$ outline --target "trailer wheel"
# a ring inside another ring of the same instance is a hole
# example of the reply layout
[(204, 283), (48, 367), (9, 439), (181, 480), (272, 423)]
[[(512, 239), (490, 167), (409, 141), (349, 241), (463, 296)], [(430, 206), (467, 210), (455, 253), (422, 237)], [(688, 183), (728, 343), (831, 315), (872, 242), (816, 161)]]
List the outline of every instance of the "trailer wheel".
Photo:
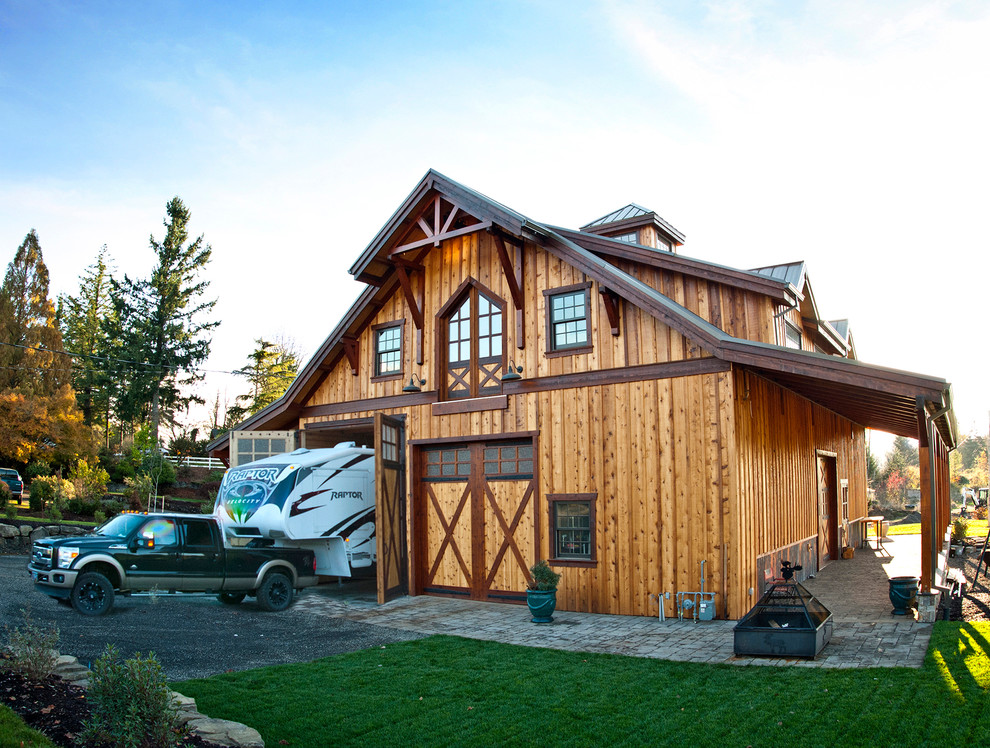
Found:
[(71, 605), (80, 614), (91, 616), (99, 616), (105, 614), (112, 608), (114, 601), (114, 591), (112, 583), (103, 574), (91, 572), (80, 575), (71, 593)]
[(217, 595), (217, 599), (222, 603), (226, 605), (236, 605), (241, 603), (245, 597), (245, 593), (238, 593), (222, 592)]
[(257, 591), (257, 598), (259, 606), (265, 611), (280, 611), (288, 608), (292, 601), (293, 595), (293, 589), (291, 581), (285, 574), (278, 572), (271, 572), (264, 579)]

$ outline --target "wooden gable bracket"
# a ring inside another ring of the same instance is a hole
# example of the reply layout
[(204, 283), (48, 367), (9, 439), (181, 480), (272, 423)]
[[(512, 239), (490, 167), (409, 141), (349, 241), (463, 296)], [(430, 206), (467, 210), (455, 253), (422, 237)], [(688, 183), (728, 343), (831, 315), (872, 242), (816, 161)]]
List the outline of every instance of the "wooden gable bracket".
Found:
[(341, 339), (344, 352), (350, 365), (352, 375), (356, 376), (358, 373), (359, 362), (358, 345), (358, 340), (352, 336), (346, 336)]
[(611, 328), (611, 334), (618, 337), (620, 333), (620, 312), (621, 298), (614, 292), (605, 288), (600, 288), (600, 293)]
[[(525, 302), (522, 290), (523, 282), (523, 261), (524, 255), (522, 241), (513, 236), (504, 236), (500, 231), (491, 231), (510, 293), (516, 310), (516, 347), (522, 350), (525, 346)], [(510, 258), (508, 250), (505, 244), (506, 240), (515, 245), (515, 251), (516, 263)]]
[[(416, 331), (416, 363), (421, 366), (423, 362), (423, 336), (424, 314), (413, 288), (409, 273), (414, 270), (422, 271), (426, 269), (417, 262), (409, 262), (395, 256), (391, 261), (395, 267), (399, 282)], [(424, 291), (425, 279), (424, 274), (420, 273), (420, 291)]]

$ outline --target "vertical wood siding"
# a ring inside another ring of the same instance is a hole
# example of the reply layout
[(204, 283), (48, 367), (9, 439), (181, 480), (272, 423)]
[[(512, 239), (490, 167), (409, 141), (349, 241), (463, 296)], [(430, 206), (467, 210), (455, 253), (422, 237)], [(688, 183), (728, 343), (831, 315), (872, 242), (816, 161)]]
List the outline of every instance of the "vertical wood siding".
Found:
[[(865, 429), (751, 372), (737, 371), (735, 380), (738, 483), (737, 510), (732, 513), (732, 532), (738, 551), (733, 562), (739, 565), (737, 591), (748, 591), (749, 586), (759, 589), (755, 557), (818, 534), (816, 450), (835, 453), (839, 481), (848, 478), (850, 522), (867, 515)], [(745, 610), (756, 602), (747, 596), (736, 601)]]
[[(539, 548), (526, 547), (533, 561), (550, 556), (550, 530), (546, 494), (596, 493), (596, 567), (566, 567), (558, 596), (560, 609), (655, 616), (654, 593), (700, 590), (700, 561), (705, 560), (705, 590), (717, 592), (718, 614), (738, 618), (754, 603), (746, 591), (755, 584), (756, 556), (816, 532), (814, 455), (817, 448), (838, 453), (839, 477), (849, 479), (852, 513), (866, 514), (864, 430), (755, 375), (734, 371), (631, 383), (598, 384), (550, 391), (509, 395), (506, 409), (434, 416), (430, 404), (378, 410), (405, 415), (406, 440), (430, 440), (536, 431), (538, 452), (536, 509), (540, 526)], [(477, 233), (445, 241), (421, 260), (425, 270), (412, 273), (412, 285), (423, 313), (423, 364), (416, 364), (414, 319), (400, 291), (384, 304), (358, 338), (358, 375), (344, 357), (332, 367), (305, 406), (323, 405), (399, 395), (413, 373), (427, 378), (426, 390), (435, 390), (445, 380), (437, 356), (438, 312), (465, 279), (474, 278), (505, 301), (505, 355), (523, 367), (524, 379), (681, 360), (706, 355), (696, 344), (631, 304), (621, 302), (621, 334), (613, 337), (596, 283), (591, 290), (592, 351), (547, 358), (544, 290), (586, 282), (586, 276), (538, 247), (526, 247), (522, 291), (525, 302), (524, 348), (517, 347), (514, 305), (490, 235)], [(774, 339), (773, 305), (760, 295), (630, 263), (624, 269), (734, 336), (770, 342)], [(372, 382), (374, 343), (370, 325), (405, 319), (401, 380)], [(435, 499), (409, 481), (409, 548), (413, 547), (416, 521), (427, 521), (414, 503), (435, 500), (451, 512), (462, 495), (452, 486), (434, 485)], [(301, 420), (300, 425), (373, 416), (372, 410)], [(464, 574), (452, 565), (441, 576), (452, 583)], [(415, 464), (414, 447), (407, 447), (406, 465)], [(442, 528), (431, 524), (425, 532), (441, 538)], [(506, 578), (499, 585), (518, 585), (519, 580)]]

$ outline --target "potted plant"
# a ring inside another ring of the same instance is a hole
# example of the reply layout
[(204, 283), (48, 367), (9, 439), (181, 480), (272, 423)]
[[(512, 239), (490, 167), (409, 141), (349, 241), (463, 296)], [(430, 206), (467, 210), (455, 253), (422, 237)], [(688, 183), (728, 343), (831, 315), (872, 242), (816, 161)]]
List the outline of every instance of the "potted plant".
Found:
[(527, 591), (527, 604), (534, 623), (551, 623), (556, 604), (556, 591), (561, 575), (553, 570), (546, 561), (542, 560), (530, 567), (531, 577)]

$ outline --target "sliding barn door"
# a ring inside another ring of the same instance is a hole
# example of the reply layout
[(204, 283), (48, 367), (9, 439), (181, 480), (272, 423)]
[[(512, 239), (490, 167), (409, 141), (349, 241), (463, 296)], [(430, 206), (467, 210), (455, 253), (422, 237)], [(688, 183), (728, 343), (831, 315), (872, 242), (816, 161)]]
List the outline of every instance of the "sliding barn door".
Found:
[(534, 448), (531, 440), (514, 440), (441, 445), (422, 448), (419, 453), (421, 479), (417, 497), (419, 524), (417, 531), (418, 586), (424, 593), (459, 595), (481, 600), (493, 599), (524, 600), (529, 568), (536, 561), (538, 528), (534, 471)]

